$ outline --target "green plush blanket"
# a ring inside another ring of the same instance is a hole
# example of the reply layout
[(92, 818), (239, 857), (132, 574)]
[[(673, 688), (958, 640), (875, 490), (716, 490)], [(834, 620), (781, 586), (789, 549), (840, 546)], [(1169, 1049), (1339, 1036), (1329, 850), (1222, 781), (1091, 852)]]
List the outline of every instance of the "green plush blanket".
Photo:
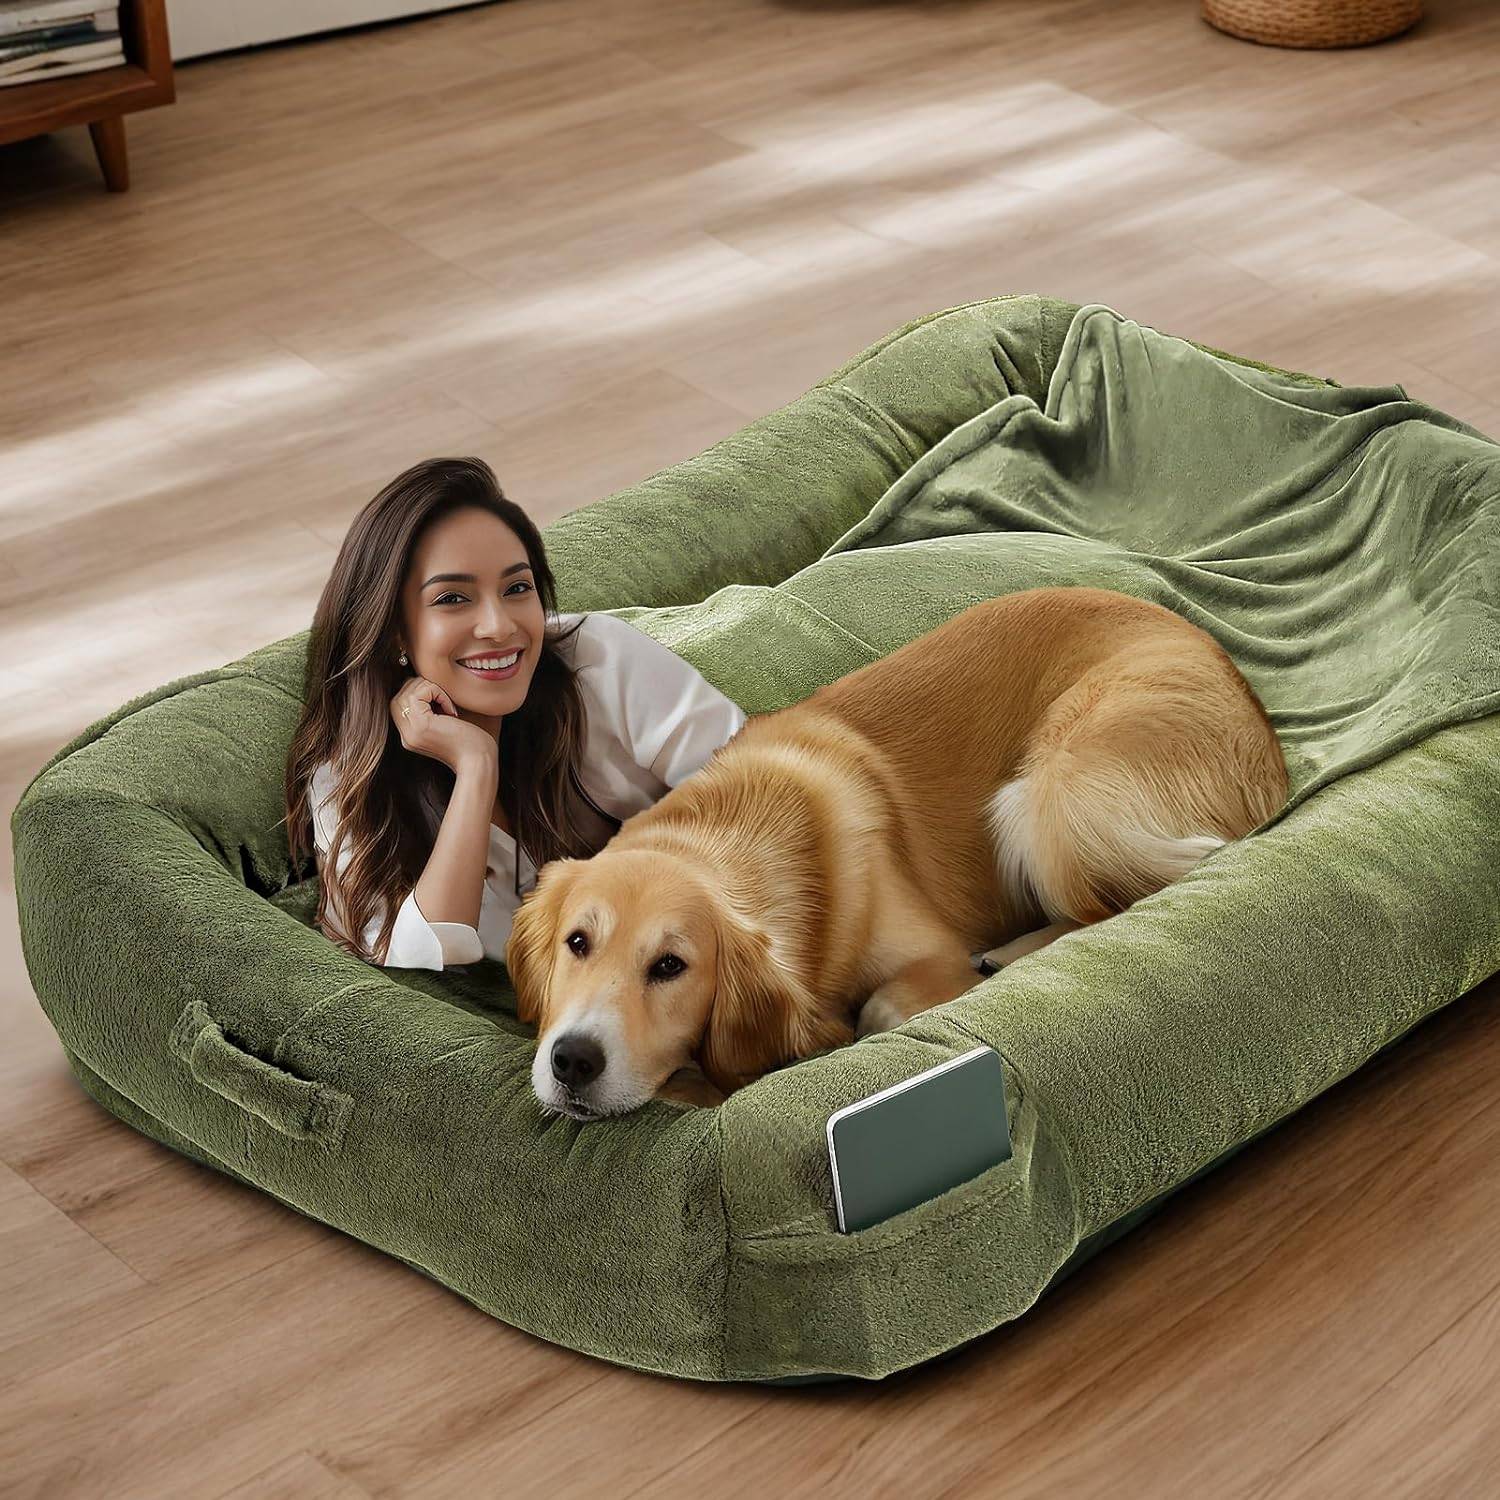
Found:
[[(674, 647), (752, 712), (783, 706), (990, 595), (1045, 583), (1101, 584), (1168, 602), (1219, 635), (1276, 716), (1297, 778), (1293, 810), (1115, 919), (1072, 935), (900, 1028), (772, 1073), (709, 1111), (662, 1103), (595, 1125), (541, 1117), (528, 1082), (535, 1044), (498, 965), (433, 973), (371, 969), (309, 928), (317, 886), (291, 870), (281, 820), (281, 771), (301, 700), (304, 634), (129, 702), (62, 750), (32, 782), (12, 816), (21, 938), (33, 984), (84, 1087), (133, 1127), (427, 1271), (506, 1322), (611, 1361), (703, 1379), (886, 1375), (1019, 1317), (1064, 1270), (1147, 1207), (1326, 1088), (1420, 1019), (1500, 967), (1494, 876), (1500, 809), (1493, 572), (1498, 450), (1477, 435), (1391, 391), (1343, 390), (1212, 356), (1113, 318), (1041, 298), (997, 298), (923, 318), (873, 346), (798, 399), (699, 456), (547, 528), (563, 609), (614, 609)], [(846, 1236), (835, 1228), (823, 1129), (830, 1112), (982, 1042), (1005, 1058), (1013, 1158), (889, 1222)]]
[(1343, 388), (1224, 360), (1095, 306), (1072, 318), (1043, 400), (1012, 393), (961, 424), (924, 453), (815, 564), (774, 589), (731, 586), (691, 609), (615, 611), (692, 659), (702, 672), (758, 712), (798, 699), (813, 687), (896, 648), (979, 599), (1040, 586), (1087, 584), (1154, 600), (1206, 629), (1229, 651), (1268, 709), (1284, 747), (1293, 788), (1288, 810), (1339, 776), (1384, 758), (1439, 728), (1496, 711), (1500, 692), (1500, 447), (1456, 420), (1408, 398), (1400, 388)]

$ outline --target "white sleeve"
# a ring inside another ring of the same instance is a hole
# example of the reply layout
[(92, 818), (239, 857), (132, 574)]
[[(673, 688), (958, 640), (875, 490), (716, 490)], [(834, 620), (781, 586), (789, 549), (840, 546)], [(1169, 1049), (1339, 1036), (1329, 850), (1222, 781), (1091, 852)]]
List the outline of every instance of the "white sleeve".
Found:
[[(414, 890), (408, 893), (397, 911), (384, 966), (443, 970), (446, 965), (478, 962), (486, 955), (477, 928), (462, 923), (428, 923), (419, 910)], [(327, 765), (316, 770), (309, 787), (315, 843), (321, 875), (329, 889), (323, 925), (332, 932), (347, 937), (347, 928), (338, 895), (337, 880), (352, 859), (352, 851), (342, 847), (331, 878), (322, 863), (332, 843), (337, 823), (332, 795), (333, 778)], [(373, 955), (385, 912), (381, 910), (367, 923), (359, 946), (366, 955)]]
[(597, 699), (614, 720), (612, 727), (638, 764), (671, 788), (701, 768), (745, 724), (746, 714), (681, 657), (629, 623), (606, 615), (589, 615), (580, 634), (590, 630), (590, 651), (578, 661), (599, 668), (595, 686)]

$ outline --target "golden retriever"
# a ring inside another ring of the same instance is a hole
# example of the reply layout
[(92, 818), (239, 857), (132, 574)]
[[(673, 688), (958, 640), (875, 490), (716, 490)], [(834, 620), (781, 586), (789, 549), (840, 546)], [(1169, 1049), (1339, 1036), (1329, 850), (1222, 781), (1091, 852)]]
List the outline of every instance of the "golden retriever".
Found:
[(1263, 708), (1214, 639), (1162, 606), (1086, 587), (1031, 590), (978, 604), (913, 642), (781, 711), (753, 718), (696, 774), (628, 821), (597, 856), (550, 862), (516, 915), (506, 957), (521, 1019), (540, 1027), (532, 1084), (543, 1107), (583, 1120), (632, 1110), (659, 1092), (708, 1104), (777, 1066), (901, 1022), (982, 982), (971, 955), (990, 948), (1002, 965), (1083, 924), (1098, 922), (1179, 878), (1215, 848), (1255, 828), (1284, 805), (1288, 782), (1281, 749)]

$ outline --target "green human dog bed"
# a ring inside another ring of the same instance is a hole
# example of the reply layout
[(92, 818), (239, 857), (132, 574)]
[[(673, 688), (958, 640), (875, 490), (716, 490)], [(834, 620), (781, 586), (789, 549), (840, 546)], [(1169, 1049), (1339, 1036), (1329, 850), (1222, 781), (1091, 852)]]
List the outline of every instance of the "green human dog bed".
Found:
[[(376, 969), (347, 956), (313, 928), (314, 874), (290, 868), (279, 805), (283, 760), (300, 704), (305, 635), (137, 698), (66, 746), (32, 782), (12, 816), (21, 932), (33, 984), (85, 1089), (137, 1130), (425, 1270), (504, 1322), (618, 1364), (704, 1380), (880, 1377), (952, 1349), (1022, 1314), (1062, 1275), (1180, 1186), (1315, 1096), (1500, 965), (1494, 870), (1500, 814), (1499, 640), (1500, 448), (1395, 389), (1346, 389), (1198, 349), (1095, 309), (1022, 296), (954, 308), (901, 328), (787, 406), (684, 464), (552, 524), (546, 536), (566, 610), (612, 610), (676, 650), (753, 714), (789, 704), (984, 598), (1038, 585), (1099, 585), (1163, 602), (1216, 635), (1246, 673), (1283, 737), (1294, 790), (1285, 814), (1119, 917), (1068, 937), (898, 1029), (778, 1070), (710, 1109), (661, 1102), (595, 1125), (542, 1116), (529, 1085), (534, 1039), (497, 964), (440, 973)], [(851, 1235), (837, 1232), (824, 1130), (833, 1111), (982, 1044), (1002, 1055), (1013, 1155), (960, 1186)]]

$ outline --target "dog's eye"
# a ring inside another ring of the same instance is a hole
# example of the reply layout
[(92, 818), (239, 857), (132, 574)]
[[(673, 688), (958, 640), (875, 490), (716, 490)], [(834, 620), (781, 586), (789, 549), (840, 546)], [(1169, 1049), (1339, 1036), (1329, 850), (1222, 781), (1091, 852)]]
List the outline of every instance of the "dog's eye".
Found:
[(573, 953), (580, 957), (586, 956), (589, 950), (588, 940), (585, 934), (580, 930), (576, 930), (567, 937), (566, 944)]
[(667, 954), (655, 962), (648, 971), (648, 976), (655, 980), (663, 980), (673, 978), (683, 972), (687, 967), (684, 961), (674, 954)]

